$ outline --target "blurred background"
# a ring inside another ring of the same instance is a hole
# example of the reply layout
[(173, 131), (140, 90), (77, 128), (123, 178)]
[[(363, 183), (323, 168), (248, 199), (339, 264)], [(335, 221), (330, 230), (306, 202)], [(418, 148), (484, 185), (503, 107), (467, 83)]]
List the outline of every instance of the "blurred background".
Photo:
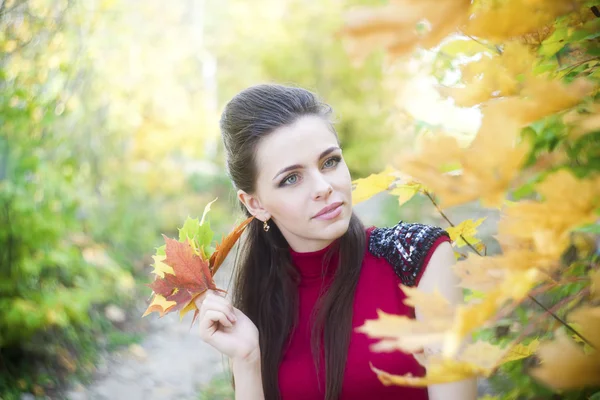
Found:
[[(413, 145), (415, 137), (440, 127), (466, 141), (479, 129), (479, 111), (459, 108), (440, 98), (432, 86), (439, 81), (453, 83), (458, 78), (450, 65), (434, 51), (419, 51), (400, 66), (387, 67), (382, 53), (375, 53), (359, 66), (350, 60), (338, 35), (344, 10), (355, 4), (379, 4), (383, 1), (322, 0), (318, 2), (302, 0), (0, 0), (0, 399), (62, 398), (79, 399), (188, 399), (230, 397), (224, 361), (189, 330), (189, 320), (179, 323), (177, 318), (140, 317), (150, 295), (151, 254), (162, 242), (161, 233), (173, 237), (187, 216), (199, 217), (208, 201), (219, 198), (210, 211), (211, 224), (219, 238), (241, 220), (232, 187), (226, 175), (218, 122), (223, 105), (240, 90), (257, 83), (270, 82), (298, 85), (314, 91), (333, 106), (346, 160), (355, 179), (383, 170), (400, 150)], [(383, 193), (356, 207), (366, 225), (393, 225), (401, 219), (430, 222), (438, 218), (431, 205), (418, 197), (398, 208), (397, 198)], [(220, 279), (229, 282), (226, 270)]]

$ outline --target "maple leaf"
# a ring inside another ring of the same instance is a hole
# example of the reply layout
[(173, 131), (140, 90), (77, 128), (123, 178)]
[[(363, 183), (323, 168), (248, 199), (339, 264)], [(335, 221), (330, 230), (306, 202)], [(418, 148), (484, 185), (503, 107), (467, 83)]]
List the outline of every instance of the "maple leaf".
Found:
[(358, 332), (362, 332), (373, 338), (382, 339), (371, 347), (373, 351), (388, 351), (399, 350), (407, 352), (421, 351), (425, 346), (443, 342), (444, 332), (452, 326), (454, 311), (452, 305), (437, 290), (432, 293), (427, 293), (415, 288), (399, 285), (406, 295), (404, 303), (412, 307), (418, 307), (420, 312), (426, 317), (422, 320), (390, 314), (377, 310), (378, 318), (374, 320), (366, 320), (362, 326), (356, 328)]
[(600, 356), (599, 352), (600, 344), (600, 307), (592, 307), (586, 306), (572, 312), (568, 319), (577, 323), (580, 332), (586, 339), (590, 340), (595, 349), (591, 354), (586, 354), (582, 346), (576, 343), (563, 331), (558, 331), (553, 341), (542, 343), (539, 347), (537, 354), (541, 361), (540, 366), (531, 370), (530, 374), (541, 382), (550, 387), (561, 390), (600, 385)]
[(165, 299), (165, 297), (159, 294), (155, 294), (152, 299), (151, 303), (145, 312), (142, 316), (142, 318), (153, 312), (158, 312), (161, 317), (170, 311), (177, 303), (173, 301), (169, 301)]
[(209, 268), (208, 262), (202, 259), (194, 250), (188, 242), (181, 242), (167, 237), (163, 234), (166, 244), (166, 257), (162, 262), (173, 269), (174, 274), (164, 273), (163, 277), (157, 277), (155, 281), (149, 285), (155, 293), (164, 296), (166, 300), (176, 302), (175, 306), (170, 308), (169, 311), (173, 311), (182, 309), (190, 303), (195, 295), (202, 293), (208, 289), (217, 290)]
[(239, 238), (247, 226), (254, 218), (253, 216), (245, 220), (240, 224), (228, 235), (222, 239), (221, 243), (217, 244), (217, 246), (214, 252), (210, 258), (209, 265), (213, 275), (218, 269), (225, 259), (231, 249), (236, 242)]
[(576, 10), (575, 2), (571, 0), (560, 0), (544, 1), (530, 0), (526, 1), (520, 0), (505, 0), (501, 2), (479, 2), (473, 13), (465, 30), (466, 34), (493, 40), (501, 40), (513, 38), (537, 31), (552, 23), (557, 17)]
[(518, 360), (529, 357), (535, 353), (539, 347), (540, 343), (539, 339), (536, 338), (530, 342), (526, 345), (519, 343), (515, 345), (510, 347), (508, 352), (502, 357), (500, 363), (504, 363)]
[[(408, 53), (419, 45), (427, 48), (435, 46), (444, 38), (466, 22), (471, 1), (465, 0), (423, 0), (419, 1), (403, 0), (392, 0), (389, 4), (379, 7), (356, 7), (348, 11), (345, 16), (345, 24), (341, 32), (346, 49), (353, 59), (360, 63), (371, 52), (377, 48), (385, 48), (389, 55), (396, 57)], [(429, 26), (427, 30), (417, 28), (425, 20)]]
[(461, 287), (480, 292), (487, 292), (497, 287), (504, 279), (505, 273), (503, 266), (499, 264), (497, 259), (493, 257), (483, 257), (473, 253), (464, 260), (459, 261), (452, 266), (453, 271), (460, 280), (459, 286)]
[(166, 256), (167, 255), (154, 255), (152, 257), (154, 261), (154, 270), (151, 272), (162, 278), (164, 278), (164, 273), (170, 274), (174, 274), (173, 268), (167, 265), (163, 262), (165, 260)]
[[(425, 139), (421, 151), (403, 155), (399, 162), (400, 170), (409, 174), (432, 190), (441, 199), (440, 207), (449, 207), (480, 199), (485, 206), (496, 207), (502, 204), (506, 191), (519, 171), (528, 152), (528, 144), (515, 141), (520, 132), (519, 123), (502, 115), (495, 115), (495, 122), (484, 125), (467, 149), (460, 148), (455, 138), (448, 136), (442, 136)], [(454, 173), (448, 173), (448, 165), (457, 164), (463, 169), (456, 168)]]
[(460, 355), (455, 359), (445, 358), (437, 356), (429, 356), (425, 361), (421, 361), (426, 368), (427, 372), (426, 376), (422, 377), (416, 377), (411, 374), (399, 375), (390, 374), (376, 368), (371, 363), (371, 369), (375, 372), (382, 383), (386, 385), (394, 385), (418, 387), (425, 387), (431, 385), (453, 382), (479, 376), (487, 377), (491, 374), (501, 358), (505, 350), (499, 347), (482, 341), (476, 343), (467, 345)]
[(472, 219), (463, 220), (462, 222), (457, 225), (446, 228), (446, 230), (450, 236), (451, 240), (455, 243), (457, 247), (461, 247), (465, 246), (469, 244), (473, 246), (481, 242), (479, 239), (474, 236), (477, 234), (477, 229), (486, 218), (486, 216), (475, 221)]
[(532, 288), (542, 280), (543, 276), (537, 268), (530, 268), (526, 270), (506, 271), (503, 281), (497, 288), (486, 295), (481, 302), (465, 304), (457, 306), (452, 328), (445, 334), (443, 352), (446, 357), (451, 357), (457, 354), (464, 338), (475, 329), (485, 325), (491, 317), (495, 315), (501, 306), (508, 300), (521, 300), (529, 293)]
[(352, 198), (353, 204), (357, 204), (368, 199), (373, 196), (384, 191), (388, 190), (390, 186), (395, 180), (394, 170), (388, 166), (384, 171), (376, 174), (372, 174), (365, 178), (356, 179), (352, 182), (355, 186), (352, 193)]
[(565, 114), (563, 120), (569, 127), (569, 138), (576, 140), (589, 133), (600, 130), (600, 105), (594, 104), (593, 103), (585, 113), (580, 113), (576, 110)]
[(595, 221), (597, 217), (595, 212), (600, 206), (600, 177), (594, 176), (584, 179), (578, 179), (571, 173), (565, 170), (559, 170), (558, 172), (548, 175), (546, 179), (536, 186), (536, 191), (541, 195), (542, 201), (525, 200), (517, 203), (507, 208), (498, 225), (499, 234), (531, 242), (533, 246), (533, 250), (551, 259), (558, 259), (570, 243), (570, 232), (578, 226)]
[(461, 79), (464, 84), (463, 87), (457, 87), (437, 86), (438, 92), (444, 96), (452, 97), (456, 105), (463, 107), (471, 107), (487, 101), (491, 99), (512, 96), (519, 94), (522, 86), (522, 77), (530, 74), (533, 66), (537, 61), (535, 54), (526, 46), (513, 42), (507, 42), (501, 54), (485, 52), (480, 60), (467, 63), (461, 66)]
[(423, 185), (416, 181), (412, 180), (405, 183), (396, 184), (396, 186), (389, 192), (390, 194), (398, 197), (398, 205), (401, 206), (407, 202), (414, 197), (417, 193), (425, 191)]

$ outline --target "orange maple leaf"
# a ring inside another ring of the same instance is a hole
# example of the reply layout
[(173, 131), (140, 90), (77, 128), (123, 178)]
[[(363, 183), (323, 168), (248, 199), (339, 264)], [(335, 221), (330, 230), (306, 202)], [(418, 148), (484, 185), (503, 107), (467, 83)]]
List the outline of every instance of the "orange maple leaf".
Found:
[(217, 244), (216, 249), (211, 256), (209, 262), (210, 269), (213, 275), (218, 269), (225, 259), (227, 255), (231, 249), (237, 241), (243, 232), (246, 227), (254, 218), (252, 215), (240, 224), (228, 235), (222, 239), (221, 243)]
[(154, 292), (153, 300), (143, 315), (144, 317), (152, 312), (158, 312), (161, 317), (170, 312), (179, 311), (181, 319), (188, 312), (194, 310), (192, 325), (199, 313), (194, 300), (208, 289), (224, 292), (216, 287), (213, 276), (245, 229), (254, 217), (250, 217), (237, 226), (231, 233), (222, 239), (221, 243), (216, 245), (216, 249), (208, 260), (197, 254), (189, 241), (182, 242), (163, 236), (166, 243), (165, 250), (166, 258), (160, 260), (154, 259), (161, 264), (154, 269), (158, 275), (154, 282), (148, 285)]
[(159, 277), (151, 284), (147, 286), (152, 288), (155, 293), (162, 296), (168, 301), (172, 301), (177, 304), (168, 310), (173, 311), (179, 310), (188, 305), (195, 295), (202, 293), (208, 289), (218, 290), (212, 276), (208, 262), (204, 261), (200, 256), (196, 254), (188, 242), (180, 242), (174, 239), (169, 238), (163, 235), (166, 243), (165, 252), (167, 256), (163, 263), (170, 266), (173, 270), (174, 274), (165, 273), (163, 278)]

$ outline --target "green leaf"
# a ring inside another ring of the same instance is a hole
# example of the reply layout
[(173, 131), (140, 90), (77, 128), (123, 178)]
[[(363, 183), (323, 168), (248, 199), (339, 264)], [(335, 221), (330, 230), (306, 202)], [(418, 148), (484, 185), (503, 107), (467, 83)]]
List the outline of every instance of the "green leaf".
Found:
[(600, 234), (600, 224), (596, 223), (591, 223), (593, 224), (588, 224), (574, 229), (574, 231), (579, 232), (587, 233)]
[(204, 221), (206, 222), (199, 226), (198, 233), (195, 239), (197, 240), (198, 245), (202, 247), (207, 255), (211, 254), (210, 250), (212, 241), (214, 234), (210, 227), (209, 221)]
[(197, 236), (199, 232), (200, 224), (197, 218), (192, 219), (188, 216), (183, 225), (182, 228), (179, 228), (179, 242), (185, 242), (188, 238), (193, 239)]
[(552, 57), (565, 46), (568, 35), (568, 31), (567, 27), (562, 27), (556, 29), (549, 37), (544, 40), (539, 48), (538, 52), (541, 56), (548, 57)]

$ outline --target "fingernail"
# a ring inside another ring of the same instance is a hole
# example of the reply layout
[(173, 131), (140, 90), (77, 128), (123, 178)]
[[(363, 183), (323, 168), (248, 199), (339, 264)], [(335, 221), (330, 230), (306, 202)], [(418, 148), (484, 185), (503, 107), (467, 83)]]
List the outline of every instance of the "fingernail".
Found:
[(230, 314), (230, 319), (232, 322), (236, 322), (237, 320), (236, 316), (234, 314)]

